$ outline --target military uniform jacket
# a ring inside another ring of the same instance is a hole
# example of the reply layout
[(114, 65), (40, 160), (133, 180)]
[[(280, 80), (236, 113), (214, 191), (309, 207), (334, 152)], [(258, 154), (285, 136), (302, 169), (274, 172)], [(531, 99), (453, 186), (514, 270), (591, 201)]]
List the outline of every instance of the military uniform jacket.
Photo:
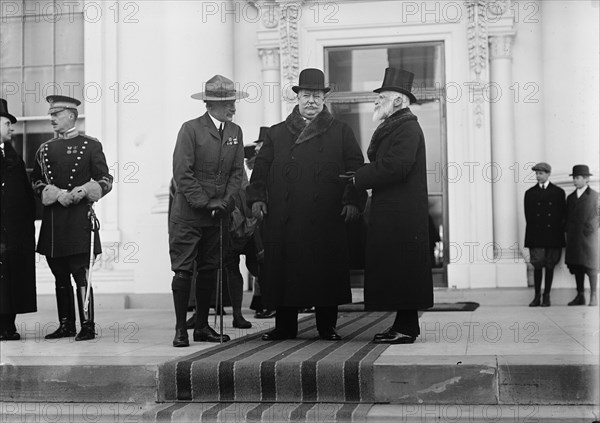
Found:
[[(64, 138), (55, 138), (41, 145), (36, 154), (36, 160), (32, 174), (32, 183), (35, 191), (39, 196), (46, 184), (51, 184), (61, 189), (69, 191), (88, 182), (93, 179), (99, 183), (105, 196), (112, 188), (113, 177), (109, 173), (108, 168), (101, 144), (97, 139), (80, 134), (76, 130), (67, 132)], [(51, 257), (61, 257), (90, 252), (90, 237), (91, 225), (88, 215), (90, 202), (85, 199), (79, 203), (65, 207), (58, 202), (44, 207), (41, 229), (37, 247), (38, 253)], [(99, 240), (97, 236), (94, 244), (96, 254), (101, 253)]]
[(233, 202), (233, 197), (241, 188), (244, 170), (243, 163), (243, 137), (241, 127), (231, 122), (224, 122), (223, 139), (221, 140), (218, 131), (207, 112), (202, 116), (184, 123), (179, 132), (173, 156), (173, 177), (176, 188), (171, 208), (170, 217), (171, 222), (185, 223), (195, 227), (218, 226), (218, 220), (211, 217), (211, 211), (207, 207), (209, 200), (213, 199), (222, 198), (229, 202)]
[(565, 193), (563, 189), (549, 182), (547, 188), (543, 189), (537, 184), (526, 191), (524, 199), (524, 207), (526, 222), (525, 242), (524, 246), (528, 248), (561, 248), (565, 246), (564, 232), (564, 228), (566, 217), (566, 208)]

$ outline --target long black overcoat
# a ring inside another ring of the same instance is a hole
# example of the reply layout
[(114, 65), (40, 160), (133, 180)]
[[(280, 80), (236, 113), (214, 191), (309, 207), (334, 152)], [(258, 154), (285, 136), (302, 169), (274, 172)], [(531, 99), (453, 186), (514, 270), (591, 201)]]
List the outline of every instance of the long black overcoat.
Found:
[(566, 226), (567, 244), (565, 255), (565, 262), (568, 266), (577, 265), (596, 270), (600, 270), (599, 259), (599, 205), (598, 207), (599, 194), (589, 186), (578, 199), (576, 190), (567, 197), (567, 222)]
[(356, 186), (360, 189), (372, 189), (372, 194), (367, 235), (365, 274), (365, 308), (369, 310), (380, 310), (423, 309), (433, 306), (433, 288), (429, 248), (428, 197), (426, 167), (426, 152), (423, 132), (416, 118), (406, 107), (387, 118), (374, 133), (368, 151), (369, 163), (358, 170), (355, 176)]
[(326, 107), (306, 128), (297, 106), (285, 121), (271, 127), (268, 131), (262, 147), (256, 159), (248, 192), (248, 202), (265, 201), (268, 206), (268, 213), (264, 221), (264, 232), (265, 264), (260, 277), (263, 300), (269, 308), (280, 306), (330, 306), (351, 302), (349, 271), (348, 240), (344, 220), (341, 214), (344, 205), (351, 204), (361, 207), (361, 196), (353, 185), (344, 182), (339, 178), (340, 174), (358, 169), (364, 162), (363, 155), (352, 131), (346, 124), (333, 118)]
[(36, 312), (35, 255), (35, 204), (33, 192), (23, 162), (9, 142), (5, 144), (4, 150), (5, 156), (0, 158), (1, 176), (1, 231), (2, 257), (0, 291), (0, 314), (16, 314), (32, 312)]
[(549, 183), (546, 189), (542, 189), (538, 183), (525, 192), (524, 201), (524, 209), (526, 221), (525, 247), (530, 248), (561, 248), (565, 246), (564, 230), (566, 217), (566, 208), (565, 193), (563, 189), (551, 183)]

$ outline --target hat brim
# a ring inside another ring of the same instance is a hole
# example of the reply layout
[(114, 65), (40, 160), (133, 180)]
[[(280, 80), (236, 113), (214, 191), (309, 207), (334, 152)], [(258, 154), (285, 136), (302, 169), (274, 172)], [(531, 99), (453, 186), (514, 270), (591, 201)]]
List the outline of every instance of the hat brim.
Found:
[(383, 87), (373, 90), (373, 92), (378, 93), (380, 93), (386, 91), (391, 91), (398, 92), (405, 95), (409, 98), (411, 104), (416, 103), (418, 103), (417, 99), (412, 92), (409, 91), (403, 88), (392, 86), (383, 86)]
[(578, 173), (574, 174), (569, 174), (569, 176), (593, 176), (593, 174), (589, 173)]
[(9, 113), (1, 113), (0, 116), (8, 118), (11, 123), (12, 124), (18, 123), (17, 122), (17, 121), (16, 117), (15, 117)]
[(320, 91), (324, 91), (322, 92), (327, 93), (332, 89), (329, 87), (318, 87), (318, 88), (307, 86), (292, 86), (292, 90), (297, 94), (300, 90), (305, 89), (303, 90)]
[(551, 173), (551, 170), (549, 169), (541, 168), (537, 167), (533, 167), (532, 170), (535, 171), (542, 171), (547, 173)]
[(224, 101), (239, 100), (244, 98), (248, 98), (249, 94), (245, 92), (236, 92), (232, 95), (226, 96), (225, 97), (212, 95), (206, 92), (196, 93), (191, 95), (191, 98), (196, 100), (213, 101)]

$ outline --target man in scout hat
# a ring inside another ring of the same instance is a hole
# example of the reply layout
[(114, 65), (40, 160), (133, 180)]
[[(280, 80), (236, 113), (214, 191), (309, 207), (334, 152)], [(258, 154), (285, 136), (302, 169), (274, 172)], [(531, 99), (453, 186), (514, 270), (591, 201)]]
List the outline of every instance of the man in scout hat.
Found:
[[(553, 184), (549, 180), (551, 172), (551, 165), (542, 161), (531, 168), (536, 174), (537, 183), (526, 191), (524, 199), (524, 209), (526, 222), (525, 247), (529, 248), (531, 264), (534, 268), (534, 281), (535, 295), (529, 307), (539, 306), (546, 307), (551, 306), (550, 297), (554, 268), (561, 258), (562, 249), (565, 245), (564, 232), (566, 213), (565, 193), (563, 189)], [(542, 301), (540, 301), (542, 278), (542, 273), (545, 268), (545, 287)]]
[[(42, 224), (37, 249), (38, 253), (45, 255), (49, 266), (55, 278), (55, 287), (59, 320), (58, 330), (46, 335), (46, 340), (74, 336), (76, 341), (95, 339), (93, 292), (90, 285), (88, 293), (88, 276), (91, 252), (90, 239), (94, 230), (94, 256), (102, 253), (92, 204), (111, 191), (113, 178), (110, 174), (100, 141), (79, 132), (76, 127), (80, 101), (66, 96), (54, 95), (47, 97), (51, 124), (57, 136), (42, 144), (38, 150), (31, 178), (34, 190), (41, 198), (43, 206)], [(74, 299), (70, 276), (75, 280), (81, 329), (76, 335)]]
[(577, 296), (567, 305), (572, 306), (585, 305), (584, 284), (584, 278), (587, 273), (590, 284), (590, 297), (589, 306), (597, 306), (597, 287), (599, 266), (598, 232), (599, 226), (598, 203), (598, 193), (589, 186), (589, 180), (592, 175), (587, 165), (580, 164), (574, 166), (571, 174), (576, 190), (567, 197), (566, 242), (566, 248), (565, 261), (571, 273), (575, 275), (577, 290)]
[(297, 335), (298, 308), (315, 306), (317, 328), (320, 338), (328, 340), (341, 340), (340, 335), (336, 332), (337, 306), (351, 301), (348, 242), (345, 223), (357, 219), (365, 198), (355, 187), (340, 180), (338, 174), (357, 170), (364, 162), (363, 155), (350, 127), (332, 116), (324, 103), (326, 93), (331, 89), (325, 86), (323, 71), (316, 69), (305, 69), (300, 73), (298, 85), (291, 88), (297, 95), (298, 104), (285, 121), (271, 127), (266, 133), (263, 145), (256, 158), (248, 192), (248, 201), (252, 204), (253, 216), (263, 220), (265, 262), (259, 277), (264, 305), (269, 308), (276, 308), (275, 329), (263, 335), (263, 340), (294, 339)]
[(372, 197), (367, 234), (365, 272), (365, 309), (375, 311), (396, 311), (395, 321), (387, 331), (374, 335), (374, 343), (402, 344), (413, 343), (420, 332), (417, 310), (433, 307), (433, 288), (429, 244), (428, 192), (427, 187), (426, 152), (424, 135), (416, 117), (408, 106), (418, 101), (411, 91), (414, 76), (411, 72), (390, 67), (386, 69), (382, 87), (373, 91), (379, 94), (375, 102), (373, 119), (381, 122), (373, 134), (367, 153), (370, 163), (358, 169), (354, 175), (350, 174), (345, 176), (353, 179), (358, 189), (372, 189)]
[(220, 222), (228, 222), (227, 216), (234, 208), (233, 196), (241, 189), (244, 172), (244, 149), (242, 129), (231, 121), (236, 111), (235, 101), (247, 97), (247, 93), (236, 91), (233, 81), (220, 75), (216, 75), (205, 83), (205, 91), (192, 95), (192, 99), (205, 100), (207, 111), (204, 115), (184, 123), (179, 131), (173, 156), (173, 177), (176, 187), (169, 220), (169, 238), (171, 265), (174, 275), (171, 285), (176, 317), (175, 336), (173, 340), (173, 347), (189, 347), (189, 340), (186, 325), (186, 315), (195, 261), (197, 265), (196, 290), (196, 323), (192, 338), (197, 342), (213, 342), (228, 341), (230, 336), (217, 333), (208, 325), (208, 316), (212, 294), (220, 265), (220, 241), (226, 247), (228, 240), (228, 225), (220, 232)]
[(1, 152), (0, 159), (1, 177), (0, 184), (1, 230), (0, 235), (1, 247), (0, 270), (1, 274), (0, 283), (0, 341), (19, 340), (20, 336), (15, 325), (16, 314), (36, 312), (35, 258), (35, 201), (24, 163), (11, 144), (12, 135), (14, 130), (12, 126), (18, 120), (9, 113), (6, 100), (0, 98), (0, 144)]

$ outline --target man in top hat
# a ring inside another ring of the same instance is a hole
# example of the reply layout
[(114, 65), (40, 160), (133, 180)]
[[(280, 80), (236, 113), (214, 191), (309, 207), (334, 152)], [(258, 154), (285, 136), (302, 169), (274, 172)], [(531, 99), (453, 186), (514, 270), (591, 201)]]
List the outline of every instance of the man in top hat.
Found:
[(10, 143), (14, 129), (12, 125), (16, 123), (17, 119), (9, 113), (6, 100), (0, 98), (0, 146), (1, 150), (0, 161), (1, 174), (0, 187), (1, 226), (0, 239), (0, 341), (11, 340), (19, 340), (20, 336), (15, 325), (16, 314), (36, 312), (35, 259), (35, 201), (24, 163)]
[(323, 71), (316, 69), (305, 69), (300, 73), (299, 84), (291, 89), (297, 94), (298, 104), (284, 121), (273, 126), (267, 131), (263, 145), (256, 158), (248, 192), (248, 199), (257, 218), (263, 219), (265, 262), (259, 278), (265, 307), (276, 308), (275, 329), (263, 335), (263, 340), (291, 339), (297, 337), (297, 317), (299, 308), (315, 306), (317, 327), (320, 337), (327, 340), (340, 340), (340, 335), (336, 331), (337, 305), (351, 302), (348, 243), (345, 224), (358, 218), (361, 195), (355, 187), (339, 179), (338, 174), (358, 169), (363, 163), (363, 155), (352, 131), (348, 125), (335, 119), (324, 104), (326, 93), (331, 89), (325, 86)]
[[(532, 167), (536, 175), (537, 183), (526, 191), (524, 198), (524, 208), (526, 223), (525, 246), (530, 252), (530, 261), (534, 269), (534, 283), (535, 295), (529, 306), (533, 307), (538, 306), (547, 307), (551, 305), (550, 294), (553, 278), (554, 268), (561, 258), (562, 249), (565, 245), (564, 228), (566, 217), (566, 206), (564, 190), (550, 182), (551, 167), (548, 163), (542, 162)], [(542, 277), (545, 268), (545, 286), (542, 300), (540, 302)]]
[(566, 244), (565, 262), (571, 273), (575, 275), (577, 290), (577, 296), (567, 305), (571, 306), (585, 305), (584, 284), (584, 278), (587, 273), (590, 284), (590, 297), (589, 306), (597, 306), (597, 287), (599, 266), (599, 237), (598, 233), (599, 225), (598, 193), (589, 186), (589, 181), (591, 174), (588, 165), (574, 165), (571, 175), (576, 190), (567, 197)]
[[(54, 95), (48, 97), (50, 121), (56, 137), (42, 144), (37, 152), (32, 177), (33, 190), (41, 197), (43, 208), (42, 224), (37, 247), (38, 253), (45, 255), (49, 266), (55, 278), (55, 288), (59, 321), (58, 330), (46, 335), (46, 340), (74, 336), (76, 341), (95, 339), (94, 312), (94, 300), (92, 288), (88, 284), (88, 274), (90, 270), (91, 238), (93, 230), (94, 255), (101, 254), (101, 246), (95, 217), (92, 206), (112, 189), (113, 178), (110, 174), (100, 140), (80, 133), (76, 126), (80, 101), (66, 96)], [(76, 335), (74, 299), (70, 276), (75, 280), (81, 329)], [(89, 288), (89, 303), (85, 303)]]
[[(173, 177), (176, 188), (169, 220), (169, 238), (171, 265), (174, 275), (171, 285), (176, 317), (175, 336), (173, 340), (173, 347), (188, 347), (189, 341), (186, 324), (186, 315), (195, 261), (197, 265), (196, 288), (196, 322), (192, 338), (198, 342), (212, 342), (229, 341), (229, 336), (218, 333), (208, 325), (208, 313), (220, 263), (220, 242), (227, 246), (229, 234), (227, 221), (234, 206), (234, 196), (241, 188), (244, 172), (244, 151), (242, 129), (232, 121), (236, 110), (235, 101), (247, 97), (246, 93), (236, 91), (232, 80), (216, 74), (205, 85), (205, 91), (192, 95), (193, 99), (204, 100), (207, 111), (204, 115), (184, 123), (179, 131), (173, 156)], [(220, 231), (220, 222), (225, 222), (224, 230)]]
[(373, 91), (379, 94), (375, 102), (373, 121), (382, 121), (373, 134), (367, 153), (370, 163), (357, 170), (353, 178), (358, 189), (372, 189), (372, 194), (367, 233), (365, 270), (365, 309), (376, 311), (396, 311), (395, 321), (387, 331), (375, 335), (374, 342), (379, 343), (399, 344), (412, 343), (420, 333), (417, 310), (433, 306), (433, 288), (429, 247), (428, 197), (426, 167), (426, 152), (424, 136), (416, 116), (411, 112), (409, 105), (417, 101), (411, 90), (414, 74), (401, 69), (386, 68), (382, 87)]

